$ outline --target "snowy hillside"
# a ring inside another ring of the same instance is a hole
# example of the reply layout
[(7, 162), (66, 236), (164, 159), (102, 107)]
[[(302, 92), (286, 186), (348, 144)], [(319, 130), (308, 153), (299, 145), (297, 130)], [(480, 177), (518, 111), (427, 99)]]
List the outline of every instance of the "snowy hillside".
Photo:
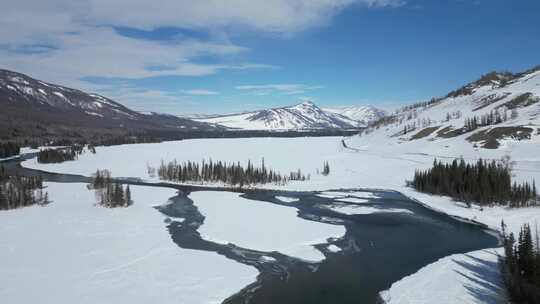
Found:
[(296, 105), (287, 107), (269, 109), (246, 113), (218, 116), (216, 117), (195, 119), (199, 121), (222, 125), (230, 128), (243, 129), (258, 130), (323, 129), (347, 129), (367, 126), (365, 122), (368, 122), (380, 112), (379, 110), (366, 108), (362, 110), (352, 111), (346, 113), (355, 113), (355, 115), (348, 116), (344, 114), (339, 113), (339, 110), (328, 110), (320, 108), (312, 102), (307, 101)]
[(450, 93), (445, 97), (405, 107), (397, 111), (394, 115), (386, 117), (377, 122), (360, 137), (364, 143), (386, 141), (392, 144), (398, 144), (402, 146), (413, 145), (444, 147), (458, 151), (468, 147), (492, 149), (503, 148), (513, 143), (518, 144), (533, 143), (538, 142), (540, 131), (540, 67), (519, 74), (503, 73), (490, 73), (483, 76), (478, 80)]
[(4, 99), (11, 102), (28, 103), (43, 107), (47, 106), (59, 109), (78, 109), (84, 111), (84, 114), (99, 117), (123, 117), (134, 120), (138, 119), (140, 114), (130, 110), (122, 105), (102, 96), (95, 94), (88, 94), (81, 91), (36, 80), (25, 75), (5, 70), (0, 70), (0, 92)]
[(14, 136), (24, 137), (50, 136), (52, 134), (61, 134), (65, 137), (77, 136), (90, 131), (105, 133), (112, 133), (127, 129), (131, 131), (146, 130), (160, 131), (165, 130), (172, 131), (188, 129), (214, 129), (210, 125), (169, 115), (153, 113), (149, 115), (134, 111), (125, 106), (110, 99), (97, 94), (87, 93), (79, 90), (44, 82), (16, 72), (0, 69), (0, 120), (0, 135), (7, 138)]
[(386, 111), (368, 105), (366, 106), (355, 106), (335, 108), (323, 108), (324, 111), (341, 115), (346, 117), (357, 122), (359, 127), (364, 127), (377, 120), (387, 115)]

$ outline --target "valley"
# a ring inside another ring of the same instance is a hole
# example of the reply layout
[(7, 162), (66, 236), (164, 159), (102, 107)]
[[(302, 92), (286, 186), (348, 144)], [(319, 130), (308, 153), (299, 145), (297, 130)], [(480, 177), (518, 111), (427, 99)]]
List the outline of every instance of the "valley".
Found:
[[(420, 145), (416, 142), (391, 144), (374, 142), (365, 143), (363, 135), (348, 138), (336, 137), (305, 138), (198, 139), (150, 144), (135, 144), (96, 148), (96, 154), (83, 153), (78, 160), (54, 164), (39, 164), (33, 156), (21, 163), (23, 167), (59, 173), (52, 175), (53, 180), (62, 181), (61, 174), (76, 174), (80, 176), (90, 176), (98, 169), (107, 168), (125, 183), (181, 189), (187, 188), (189, 192), (197, 190), (227, 190), (226, 186), (201, 183), (181, 184), (164, 184), (155, 176), (150, 176), (147, 171), (149, 166), (158, 166), (161, 161), (204, 159), (226, 160), (245, 163), (249, 160), (256, 161), (262, 158), (276, 170), (284, 171), (298, 168), (312, 177), (306, 182), (294, 181), (282, 186), (264, 185), (256, 187), (278, 192), (270, 202), (298, 208), (325, 197), (334, 201), (334, 207), (328, 211), (336, 219), (359, 217), (360, 223), (382, 216), (385, 222), (390, 219), (393, 226), (396, 220), (409, 218), (408, 212), (400, 213), (399, 208), (386, 201), (373, 205), (372, 200), (377, 200), (376, 192), (369, 190), (364, 194), (347, 194), (348, 189), (357, 189), (360, 184), (363, 189), (386, 189), (401, 192), (404, 200), (412, 199), (430, 208), (459, 218), (484, 224), (496, 231), (503, 219), (511, 231), (518, 232), (522, 223), (540, 220), (535, 208), (507, 209), (503, 207), (468, 207), (449, 198), (419, 193), (406, 186), (405, 181), (412, 178), (415, 169), (428, 168), (436, 157), (443, 160), (463, 157), (469, 161), (480, 157), (498, 159), (510, 153), (514, 163), (513, 170), (516, 180), (527, 180), (539, 178), (540, 161), (529, 156), (527, 142), (509, 140), (503, 149), (479, 150), (471, 145), (461, 146), (458, 154), (444, 145), (437, 149), (425, 143)], [(451, 284), (455, 289), (453, 294), (468, 298), (472, 302), (482, 303), (474, 294), (469, 293), (465, 287), (472, 284), (485, 292), (494, 293), (460, 275), (439, 277), (436, 272), (427, 273), (410, 270), (406, 274), (414, 274), (394, 285), (374, 288), (379, 291), (390, 288), (381, 295), (390, 303), (402, 293), (403, 288), (424, 290), (416, 284), (426, 281), (422, 276), (427, 275), (432, 284)], [(484, 274), (461, 268), (465, 265), (476, 265), (478, 256), (491, 267), (484, 270), (497, 273), (497, 251), (491, 254), (471, 248), (454, 255), (450, 261), (442, 255), (429, 261), (431, 268), (448, 267), (459, 269), (472, 276), (481, 276)], [(330, 189), (345, 189), (334, 192), (323, 192), (320, 199), (311, 198), (304, 203), (293, 193), (299, 191), (303, 193)], [(331, 169), (328, 176), (319, 175), (316, 171), (327, 160)], [(220, 235), (209, 238), (220, 244), (225, 244), (232, 240)], [(172, 219), (173, 227), (181, 228), (185, 219), (175, 220), (176, 214)], [(502, 278), (496, 275), (489, 278), (488, 284), (498, 284)], [(253, 250), (257, 248), (249, 240), (242, 248)], [(123, 155), (138, 155), (139, 160), (135, 163)], [(500, 291), (491, 295), (498, 299), (504, 299), (504, 292)], [(222, 201), (225, 196), (217, 194), (210, 201)], [(324, 242), (324, 238), (314, 237), (312, 245)], [(438, 293), (422, 295), (428, 299), (434, 299)], [(194, 205), (197, 206), (197, 192), (193, 192)], [(331, 252), (316, 246), (326, 256)], [(223, 206), (222, 215), (229, 211), (229, 206)], [(244, 238), (239, 232), (245, 226), (239, 226), (236, 235)], [(298, 157), (291, 157), (290, 151), (296, 151)], [(76, 181), (85, 182), (89, 178), (77, 178)], [(372, 243), (377, 244), (382, 238), (374, 238)], [(258, 248), (266, 252), (272, 247)], [(247, 189), (233, 191), (263, 191)], [(341, 243), (332, 243), (337, 245), (343, 250)], [(498, 246), (494, 243), (484, 248)], [(264, 298), (264, 288), (259, 295)], [(221, 227), (227, 224), (217, 224), (216, 228)], [(337, 225), (331, 219), (330, 225)], [(409, 293), (413, 300), (415, 293)], [(534, 146), (533, 138), (529, 145)], [(388, 141), (384, 137), (379, 141)], [(451, 144), (454, 139), (447, 139)], [(290, 193), (280, 191), (295, 191)], [(362, 270), (357, 275), (362, 276)]]
[(540, 304), (540, 28), (537, 23), (540, 1), (476, 0), (472, 1), (388, 0), (162, 0), (157, 3), (141, 0), (3, 1), (0, 22), (0, 304), (122, 304), (439, 304)]

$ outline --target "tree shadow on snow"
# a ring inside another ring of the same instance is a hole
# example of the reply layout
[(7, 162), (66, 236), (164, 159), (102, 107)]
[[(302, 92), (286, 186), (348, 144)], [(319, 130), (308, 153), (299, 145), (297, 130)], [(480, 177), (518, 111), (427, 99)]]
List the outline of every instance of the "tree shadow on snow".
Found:
[[(452, 260), (457, 264), (466, 270), (466, 273), (458, 270), (453, 270), (458, 274), (467, 279), (468, 282), (465, 282), (465, 287), (469, 293), (477, 299), (479, 303), (494, 304), (507, 303), (506, 291), (500, 271), (499, 264), (497, 261), (488, 261), (466, 254), (469, 261), (464, 261)], [(490, 251), (485, 251), (490, 253), (495, 255), (496, 254)]]

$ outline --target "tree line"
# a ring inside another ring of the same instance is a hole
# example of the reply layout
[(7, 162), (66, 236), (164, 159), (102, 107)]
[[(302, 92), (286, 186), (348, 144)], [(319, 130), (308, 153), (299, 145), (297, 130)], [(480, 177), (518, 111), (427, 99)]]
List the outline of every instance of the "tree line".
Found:
[(0, 158), (5, 158), (17, 155), (20, 153), (20, 145), (14, 142), (0, 142)]
[[(73, 145), (66, 148), (54, 149), (50, 148), (44, 149), (39, 151), (37, 158), (39, 163), (61, 163), (65, 161), (69, 161), (76, 160), (83, 153), (84, 149), (84, 145)], [(89, 146), (89, 150), (95, 152), (94, 146)]]
[(481, 159), (473, 164), (466, 163), (463, 159), (459, 160), (455, 159), (452, 163), (448, 164), (435, 160), (432, 167), (424, 171), (420, 170), (416, 170), (413, 180), (410, 185), (420, 192), (449, 196), (457, 200), (463, 201), (470, 205), (471, 202), (475, 202), (481, 205), (489, 205), (493, 204), (506, 205), (513, 207), (518, 207), (537, 206), (539, 201), (535, 184), (526, 182), (519, 184), (511, 182), (511, 170), (509, 164), (503, 161), (499, 162), (493, 161), (489, 162)]
[[(190, 161), (179, 163), (175, 160), (168, 163), (161, 162), (161, 164), (157, 171), (159, 178), (163, 180), (178, 182), (221, 182), (230, 185), (239, 186), (270, 183), (277, 184), (285, 184), (290, 181), (302, 181), (309, 180), (310, 177), (303, 174), (300, 169), (287, 175), (283, 175), (273, 170), (266, 167), (263, 159), (260, 167), (256, 167), (249, 160), (247, 166), (243, 166), (239, 163), (229, 163), (221, 161), (203, 161), (199, 163)], [(156, 171), (155, 168), (148, 167), (148, 173), (151, 175)]]
[(43, 179), (39, 176), (26, 177), (18, 176), (9, 176), (3, 166), (0, 169), (0, 210), (7, 210), (29, 206), (38, 204), (39, 205), (44, 205), (49, 204), (48, 193), (43, 191)]
[(97, 170), (94, 176), (92, 184), (92, 188), (96, 191), (96, 197), (98, 205), (110, 208), (123, 207), (128, 207), (133, 203), (131, 199), (131, 191), (129, 185), (125, 187), (121, 184), (112, 180), (110, 171), (106, 170)]
[(532, 303), (536, 304), (540, 303), (540, 247), (538, 231), (536, 228), (533, 241), (533, 237), (530, 226), (526, 224), (522, 226), (517, 241), (512, 233), (507, 234), (505, 222), (502, 222), (503, 241), (505, 256), (501, 265), (503, 277), (509, 295), (513, 303)]
[[(506, 108), (501, 112), (497, 109), (487, 113), (479, 116), (475, 116), (471, 117), (465, 119), (464, 126), (467, 132), (473, 131), (480, 127), (488, 126), (493, 125), (499, 124), (505, 122), (509, 119)], [(510, 119), (514, 119), (517, 118), (518, 113), (515, 109), (511, 111)]]

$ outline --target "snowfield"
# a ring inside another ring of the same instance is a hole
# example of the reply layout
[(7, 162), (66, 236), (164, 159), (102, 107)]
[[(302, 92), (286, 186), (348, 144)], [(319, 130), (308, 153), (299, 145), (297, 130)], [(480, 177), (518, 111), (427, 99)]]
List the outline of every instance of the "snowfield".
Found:
[[(151, 181), (158, 181), (157, 177), (148, 177), (147, 164), (157, 167), (162, 160), (195, 161), (204, 159), (223, 160), (247, 163), (248, 159), (256, 164), (264, 157), (266, 165), (283, 173), (300, 169), (306, 174), (311, 174), (311, 180), (303, 182), (293, 182), (285, 186), (267, 185), (262, 187), (292, 190), (320, 190), (355, 188), (386, 189), (398, 191), (432, 208), (448, 214), (484, 223), (497, 230), (504, 219), (510, 231), (517, 233), (522, 224), (540, 222), (540, 209), (509, 209), (501, 207), (469, 208), (448, 198), (419, 193), (405, 186), (405, 181), (412, 178), (416, 169), (426, 169), (431, 166), (435, 157), (442, 160), (463, 157), (469, 161), (484, 158), (499, 159), (509, 154), (514, 162), (514, 179), (518, 181), (540, 181), (540, 136), (536, 135), (527, 141), (506, 140), (502, 146), (495, 150), (475, 148), (462, 137), (432, 140), (427, 138), (410, 141), (387, 137), (386, 130), (382, 129), (368, 134), (344, 139), (339, 137), (309, 138), (259, 138), (237, 139), (201, 139), (151, 144), (143, 144), (108, 147), (98, 147), (95, 155), (89, 153), (82, 155), (78, 161), (43, 165), (33, 160), (26, 161), (22, 165), (48, 171), (89, 175), (99, 169), (107, 168), (112, 170), (113, 176), (139, 177)], [(395, 284), (419, 284), (418, 280), (439, 280), (440, 286), (462, 283), (458, 276), (435, 276), (431, 277), (410, 276)], [(435, 289), (419, 290), (416, 295), (423, 298), (413, 303), (429, 303), (438, 302), (439, 293)], [(347, 200), (347, 192), (332, 191), (321, 195)], [(330, 173), (327, 177), (316, 173), (321, 170), (325, 160), (330, 164)], [(461, 303), (466, 295), (457, 293), (447, 303)], [(407, 303), (395, 297), (388, 303)], [(482, 287), (480, 282), (470, 281), (470, 286)], [(489, 271), (499, 272), (496, 264), (489, 264), (494, 266)], [(408, 299), (413, 299), (416, 293), (410, 290)], [(136, 155), (136, 161), (125, 155)], [(436, 265), (444, 262), (440, 261), (429, 266)], [(459, 289), (464, 293), (469, 289)], [(449, 272), (453, 266), (447, 266)], [(371, 198), (369, 193), (366, 198)]]
[(224, 244), (231, 243), (241, 247), (267, 252), (276, 251), (311, 262), (316, 262), (324, 260), (324, 255), (311, 245), (326, 243), (328, 238), (343, 236), (346, 232), (343, 226), (333, 225), (309, 221), (298, 217), (296, 208), (277, 205), (265, 202), (245, 199), (236, 193), (220, 192), (194, 192), (190, 196), (199, 210), (205, 217), (205, 222), (198, 230), (203, 238)]
[(0, 278), (0, 303), (161, 303), (212, 304), (219, 303), (255, 280), (258, 273), (256, 269), (236, 262), (214, 253), (182, 249), (174, 244), (168, 233), (163, 215), (151, 206), (167, 203), (168, 198), (176, 194), (171, 189), (148, 187), (131, 187), (134, 204), (127, 208), (111, 209), (95, 206), (94, 192), (87, 190), (85, 184), (46, 183), (48, 194), (53, 203), (45, 207), (32, 207), (0, 212), (0, 259), (2, 263), (2, 274)]
[[(519, 142), (508, 140), (504, 147), (494, 150), (474, 148), (469, 144), (463, 143), (461, 138), (443, 139), (436, 145), (425, 139), (405, 142), (394, 142), (373, 133), (368, 135), (345, 138), (347, 147), (342, 146), (342, 137), (302, 138), (256, 138), (234, 139), (201, 139), (167, 142), (156, 144), (135, 144), (96, 148), (97, 154), (87, 153), (80, 156), (79, 160), (55, 164), (38, 164), (36, 158), (23, 162), (23, 166), (54, 172), (78, 174), (90, 176), (98, 169), (110, 169), (115, 177), (136, 177), (152, 182), (160, 181), (157, 176), (150, 177), (147, 172), (148, 166), (158, 167), (162, 160), (166, 162), (176, 160), (180, 161), (210, 159), (245, 163), (250, 160), (257, 165), (263, 158), (267, 166), (284, 173), (301, 169), (304, 174), (311, 174), (311, 180), (303, 182), (292, 182), (284, 186), (269, 184), (261, 187), (289, 190), (316, 191), (328, 189), (353, 188), (383, 189), (396, 190), (433, 208), (454, 215), (483, 222), (497, 230), (502, 219), (506, 220), (510, 230), (518, 233), (521, 223), (540, 221), (540, 213), (525, 209), (510, 209), (499, 207), (485, 208), (481, 212), (479, 208), (468, 209), (446, 197), (439, 197), (419, 193), (405, 186), (405, 181), (411, 179), (416, 169), (426, 169), (431, 166), (435, 157), (442, 160), (462, 157), (472, 162), (479, 158), (499, 159), (506, 155), (510, 155), (515, 163), (514, 168), (514, 179), (518, 181), (540, 180), (540, 136), (535, 136), (531, 141)], [(325, 197), (338, 197), (344, 200), (352, 199), (351, 195), (360, 198), (372, 198), (377, 196), (369, 192), (356, 192), (324, 191), (319, 195)], [(331, 171), (327, 177), (316, 173), (321, 170), (324, 160), (329, 162)], [(125, 155), (136, 155), (137, 161), (130, 157)]]

